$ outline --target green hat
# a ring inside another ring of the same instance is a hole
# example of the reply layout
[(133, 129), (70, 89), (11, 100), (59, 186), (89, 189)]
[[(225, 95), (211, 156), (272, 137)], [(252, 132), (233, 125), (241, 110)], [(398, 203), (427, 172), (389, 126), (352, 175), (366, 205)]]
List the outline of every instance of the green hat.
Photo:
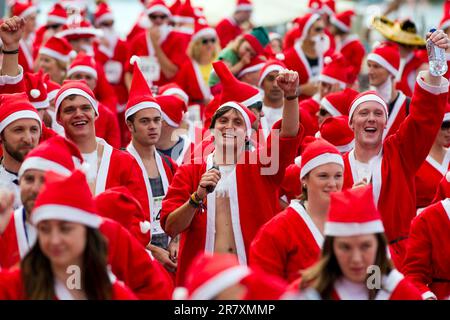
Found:
[(267, 30), (263, 27), (257, 27), (251, 30), (251, 32), (244, 35), (244, 39), (248, 41), (254, 50), (256, 51), (257, 55), (259, 55), (263, 53), (264, 49), (269, 42), (269, 36)]

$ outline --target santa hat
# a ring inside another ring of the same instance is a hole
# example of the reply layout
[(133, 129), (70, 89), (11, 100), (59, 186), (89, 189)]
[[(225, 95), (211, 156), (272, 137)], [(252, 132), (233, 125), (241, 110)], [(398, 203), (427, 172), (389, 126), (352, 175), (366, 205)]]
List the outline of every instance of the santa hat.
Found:
[(328, 142), (322, 139), (318, 139), (310, 143), (304, 150), (301, 157), (301, 166), (300, 179), (307, 175), (310, 171), (322, 165), (330, 163), (335, 163), (340, 165), (344, 168), (344, 163), (341, 155), (338, 149), (334, 146)]
[(126, 186), (118, 186), (107, 190), (97, 195), (94, 199), (98, 214), (103, 217), (109, 218), (120, 223), (124, 227), (129, 231), (131, 228), (134, 215), (145, 215), (141, 205)]
[(174, 17), (182, 4), (181, 0), (175, 0), (169, 8), (170, 12), (171, 12), (171, 16)]
[(257, 102), (262, 100), (259, 90), (252, 86), (248, 84), (242, 82), (236, 79), (227, 66), (223, 61), (217, 61), (213, 63), (213, 67), (216, 73), (219, 78), (222, 85), (222, 91), (220, 99), (221, 104), (225, 103), (229, 101), (236, 101), (242, 104), (247, 107)]
[(343, 55), (339, 53), (335, 53), (331, 56), (326, 56), (324, 59), (324, 65), (321, 73), (319, 76), (320, 81), (332, 84), (339, 84), (340, 88), (344, 89), (349, 82), (349, 76), (348, 78), (349, 70), (349, 66), (347, 61)]
[(260, 88), (266, 76), (270, 73), (274, 71), (276, 71), (281, 72), (281, 71), (286, 69), (286, 67), (283, 62), (274, 59), (272, 60), (267, 61), (261, 70), (258, 82), (258, 85)]
[(41, 120), (39, 116), (35, 107), (29, 102), (27, 94), (23, 92), (19, 93), (7, 94), (0, 95), (0, 133), (10, 124), (15, 121), (21, 119), (32, 119), (37, 120), (42, 129)]
[(17, 16), (21, 18), (25, 18), (30, 15), (38, 12), (38, 8), (31, 2), (33, 1), (16, 1), (13, 6), (12, 9), (12, 14), (13, 16)]
[(336, 7), (335, 0), (322, 0), (322, 12), (328, 14), (329, 16), (333, 16), (334, 15), (336, 11)]
[(347, 88), (342, 91), (331, 93), (322, 98), (320, 102), (321, 107), (333, 116), (348, 115), (351, 104), (356, 97), (360, 93), (350, 88)]
[(110, 8), (106, 2), (102, 2), (97, 6), (97, 10), (94, 14), (94, 21), (97, 26), (101, 24), (102, 22), (107, 21), (114, 20), (114, 16)]
[(175, 83), (169, 83), (160, 87), (159, 88), (159, 95), (167, 96), (168, 95), (173, 95), (178, 97), (184, 101), (187, 106), (189, 102), (189, 97), (185, 91), (178, 85)]
[(208, 25), (205, 19), (202, 18), (195, 21), (194, 33), (192, 36), (191, 41), (195, 41), (198, 39), (208, 37), (217, 39), (217, 35), (216, 30)]
[(156, 97), (156, 101), (161, 108), (162, 118), (166, 121), (169, 126), (177, 128), (181, 124), (184, 112), (187, 112), (187, 108), (185, 102), (181, 99), (173, 95), (168, 95), (164, 96), (160, 96)]
[(253, 6), (252, 1), (248, 0), (237, 0), (235, 9), (235, 13), (237, 11), (251, 11), (253, 10)]
[(379, 103), (383, 108), (385, 112), (386, 120), (388, 117), (388, 108), (384, 100), (380, 97), (376, 91), (367, 91), (362, 93), (361, 93), (357, 96), (355, 98), (352, 102), (349, 111), (349, 125), (351, 121), (353, 114), (358, 106), (363, 103), (369, 101)]
[(321, 0), (309, 0), (308, 5), (308, 11), (312, 13), (321, 13), (322, 9), (322, 5), (323, 5)]
[(55, 114), (58, 114), (59, 108), (61, 104), (64, 99), (71, 95), (78, 95), (82, 96), (88, 100), (93, 108), (97, 116), (99, 115), (98, 108), (98, 103), (93, 92), (88, 86), (84, 80), (66, 80), (57, 94), (55, 98)]
[(125, 115), (125, 121), (132, 115), (136, 113), (141, 110), (151, 108), (155, 109), (161, 112), (161, 109), (157, 102), (153, 96), (152, 93), (138, 64), (139, 58), (136, 56), (131, 56), (130, 62), (134, 67), (133, 75), (130, 89), (129, 94), (129, 98), (126, 106)]
[(270, 41), (274, 40), (278, 39), (276, 40), (281, 40), (283, 39), (281, 35), (282, 34), (280, 34), (276, 32), (269, 32), (269, 39)]
[(328, 213), (328, 218), (325, 224), (324, 233), (327, 236), (351, 236), (380, 233), (384, 233), (384, 229), (380, 214), (375, 205), (372, 190), (372, 186), (366, 186), (347, 190), (340, 192), (331, 193), (330, 200), (330, 205)]
[(74, 60), (71, 64), (67, 72), (67, 77), (71, 77), (74, 73), (81, 72), (86, 73), (96, 79), (98, 78), (97, 69), (97, 65), (95, 60), (94, 57), (90, 56), (83, 52), (79, 52), (75, 59)]
[(47, 16), (47, 20), (46, 24), (48, 25), (53, 24), (62, 24), (62, 25), (67, 23), (67, 18), (68, 18), (66, 10), (63, 8), (61, 4), (57, 3), (56, 2), (50, 11)]
[(301, 17), (295, 19), (294, 22), (298, 24), (298, 25), (300, 36), (298, 39), (298, 41), (302, 42), (307, 36), (310, 29), (315, 22), (321, 18), (321, 16), (317, 13), (309, 13)]
[(40, 143), (38, 146), (28, 153), (20, 168), (18, 175), (22, 176), (25, 171), (31, 169), (46, 171), (53, 171), (61, 175), (67, 176), (71, 175), (71, 172), (77, 168), (81, 168), (81, 164), (83, 163), (83, 158), (77, 146), (72, 142), (61, 136), (57, 135)]
[(252, 29), (250, 33), (247, 33), (243, 36), (245, 40), (249, 42), (249, 43), (256, 53), (256, 55), (260, 55), (264, 53), (264, 49), (269, 42), (270, 42), (267, 30), (263, 27), (257, 27)]
[(250, 62), (250, 63), (243, 68), (241, 70), (238, 74), (237, 77), (239, 79), (245, 75), (246, 74), (254, 72), (259, 72), (264, 66), (266, 62), (267, 61), (260, 56), (255, 56)]
[(350, 128), (348, 124), (348, 116), (338, 116), (336, 117), (330, 117), (324, 120), (319, 129), (316, 136), (324, 139), (333, 145), (338, 149), (341, 154), (349, 151), (353, 149), (354, 145), (354, 132)]
[(379, 64), (384, 68), (388, 70), (395, 78), (398, 74), (400, 66), (400, 55), (399, 50), (397, 45), (391, 42), (383, 42), (374, 49), (367, 57), (367, 61), (371, 61), (375, 62)]
[(85, 225), (92, 228), (98, 228), (102, 222), (101, 217), (97, 215), (94, 201), (85, 176), (81, 171), (76, 170), (70, 176), (65, 177), (53, 172), (48, 172), (45, 176), (45, 183), (35, 202), (34, 208), (31, 214), (31, 222), (35, 225), (44, 220), (60, 220), (78, 223)]
[(99, 29), (94, 28), (89, 21), (84, 19), (78, 14), (75, 14), (68, 17), (67, 24), (64, 25), (62, 31), (58, 32), (56, 36), (65, 38), (68, 40), (84, 38), (90, 38), (99, 37), (103, 36), (103, 31)]
[(241, 282), (245, 277), (251, 274), (251, 270), (246, 266), (240, 265), (236, 256), (231, 254), (216, 254), (212, 255), (204, 254), (197, 256), (191, 265), (187, 273), (187, 277), (185, 287), (176, 288), (173, 293), (173, 300), (210, 300), (226, 289)]
[(195, 13), (194, 9), (191, 4), (190, 0), (185, 0), (184, 4), (180, 5), (180, 6), (176, 12), (175, 16), (173, 18), (174, 21), (178, 23), (191, 23), (193, 24), (196, 20), (197, 17)]
[(352, 10), (347, 10), (340, 13), (331, 16), (330, 19), (330, 23), (337, 27), (340, 30), (347, 33), (351, 30), (352, 24), (352, 18), (355, 14), (356, 13)]
[(440, 182), (436, 191), (436, 193), (431, 203), (435, 203), (439, 201), (443, 200), (447, 198), (450, 198), (450, 172), (449, 170), (440, 181)]
[(67, 63), (76, 55), (76, 52), (72, 50), (72, 47), (68, 41), (64, 38), (57, 37), (53, 36), (47, 40), (44, 45), (39, 48), (39, 54), (44, 54), (62, 62)]
[(440, 29), (444, 30), (450, 27), (450, 1), (448, 0), (446, 0), (444, 4), (443, 12), (443, 16), (440, 22), (439, 27)]
[(244, 119), (244, 120), (246, 127), (246, 133), (247, 137), (250, 137), (252, 132), (252, 128), (251, 126), (253, 122), (254, 122), (256, 118), (253, 112), (248, 109), (247, 107), (240, 103), (234, 101), (230, 101), (221, 105), (216, 111), (216, 113), (220, 111), (222, 108), (226, 107), (230, 107), (236, 110), (241, 114)]
[(450, 103), (447, 103), (447, 104), (443, 120), (442, 122), (450, 121)]
[(30, 72), (25, 73), (24, 81), (27, 95), (29, 100), (33, 106), (37, 109), (44, 109), (49, 107), (49, 101), (47, 95), (47, 91), (42, 70), (37, 73), (28, 73)]
[(61, 87), (61, 85), (51, 80), (50, 81), (50, 76), (47, 74), (45, 74), (44, 77), (44, 81), (46, 85), (47, 89), (47, 96), (49, 101), (50, 101), (54, 100)]
[(157, 12), (161, 12), (165, 14), (170, 17), (171, 16), (171, 12), (170, 10), (162, 0), (153, 0), (147, 5), (146, 12), (147, 15), (151, 15), (153, 13)]

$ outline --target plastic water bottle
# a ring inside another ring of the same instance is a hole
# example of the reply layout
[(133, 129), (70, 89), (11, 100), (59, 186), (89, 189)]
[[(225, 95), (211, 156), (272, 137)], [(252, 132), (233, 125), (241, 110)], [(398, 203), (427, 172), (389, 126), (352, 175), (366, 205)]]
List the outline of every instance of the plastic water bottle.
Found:
[[(445, 50), (434, 45), (434, 43), (429, 39), (426, 44), (428, 54), (429, 66), (430, 73), (434, 76), (441, 76), (446, 73), (448, 68), (446, 59)], [(434, 28), (429, 31), (432, 33), (437, 30)]]

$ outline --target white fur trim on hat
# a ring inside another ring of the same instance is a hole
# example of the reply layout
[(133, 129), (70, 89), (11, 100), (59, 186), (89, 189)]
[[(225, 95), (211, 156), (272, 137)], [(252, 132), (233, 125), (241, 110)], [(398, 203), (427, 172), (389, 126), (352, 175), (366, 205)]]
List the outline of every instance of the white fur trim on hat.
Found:
[(217, 111), (216, 112), (223, 108), (224, 107), (230, 107), (235, 109), (240, 112), (244, 119), (245, 125), (246, 123), (247, 136), (250, 137), (251, 135), (252, 130), (250, 120), (248, 115), (247, 114), (238, 103), (234, 102), (228, 102), (223, 104), (217, 109)]
[(36, 225), (40, 222), (46, 220), (53, 220), (51, 219), (80, 223), (93, 228), (98, 228), (102, 222), (102, 218), (94, 213), (87, 212), (83, 210), (69, 206), (65, 205), (55, 204), (51, 204), (47, 205), (42, 205), (35, 209), (31, 215), (31, 220), (32, 224)]
[(162, 5), (156, 5), (152, 6), (146, 10), (146, 14), (149, 15), (155, 12), (160, 12), (164, 13), (169, 17), (171, 16), (171, 12), (170, 11), (166, 6)]
[(39, 97), (41, 94), (41, 92), (37, 89), (31, 89), (30, 92), (30, 96), (35, 99)]
[(446, 113), (445, 114), (442, 122), (449, 121), (450, 121), (450, 112)]
[(330, 23), (334, 25), (340, 29), (341, 31), (345, 32), (349, 32), (350, 30), (350, 28), (349, 27), (339, 20), (333, 15), (330, 18)]
[(50, 105), (48, 97), (45, 100), (37, 102), (31, 102), (31, 103), (35, 108), (39, 110), (40, 109), (45, 109), (49, 107)]
[(320, 74), (318, 78), (318, 80), (326, 83), (333, 84), (339, 84), (339, 85), (341, 89), (345, 89), (346, 85), (346, 83), (337, 79), (331, 77), (327, 75), (321, 74)]
[(69, 69), (67, 73), (67, 77), (69, 77), (78, 72), (81, 72), (86, 73), (90, 75), (96, 79), (98, 78), (97, 72), (94, 68), (87, 66), (81, 65), (77, 65), (79, 66), (75, 66)]
[(380, 97), (374, 94), (367, 94), (369, 95), (364, 95), (359, 98), (355, 101), (352, 104), (349, 111), (349, 126), (352, 119), (353, 114), (357, 107), (361, 104), (365, 102), (372, 101), (381, 104), (385, 112), (386, 120), (388, 117), (388, 108), (384, 100)]
[(177, 95), (181, 97), (186, 104), (187, 105), (189, 101), (189, 97), (182, 89), (174, 87), (166, 90), (160, 95), (164, 96)]
[(59, 174), (66, 176), (70, 176), (71, 172), (70, 170), (60, 164), (50, 160), (44, 158), (38, 157), (31, 157), (26, 159), (25, 159), (20, 168), (18, 174), (19, 177), (21, 177), (25, 171), (30, 169), (41, 170), (46, 172), (49, 171), (53, 171)]
[(114, 15), (110, 12), (108, 12), (102, 15), (97, 19), (95, 21), (96, 24), (100, 24), (105, 21), (111, 20), (114, 21)]
[(217, 39), (217, 33), (215, 29), (213, 28), (204, 28), (199, 31), (192, 36), (192, 41), (194, 41), (201, 38), (209, 36)]
[(367, 234), (381, 233), (385, 231), (381, 220), (375, 220), (370, 222), (360, 223), (351, 223), (329, 222), (325, 222), (324, 234), (327, 236), (351, 236)]
[(325, 97), (321, 99), (320, 104), (322, 107), (324, 109), (333, 116), (336, 117), (336, 116), (340, 116), (342, 115), (340, 111), (339, 111), (328, 101), (326, 97)]
[(335, 163), (340, 165), (344, 168), (344, 163), (341, 155), (333, 153), (324, 153), (317, 156), (309, 161), (301, 168), (300, 179), (301, 179), (307, 174), (314, 169), (319, 166), (330, 163)]
[(47, 95), (48, 100), (50, 101), (54, 99), (55, 99), (56, 96), (59, 90), (60, 89), (55, 89), (55, 90), (48, 92)]
[(231, 286), (240, 282), (245, 277), (251, 273), (248, 267), (241, 265), (227, 269), (221, 272), (207, 281), (202, 285), (192, 292), (190, 299), (193, 300), (209, 300), (213, 298), (217, 295), (222, 291)]
[(70, 59), (70, 56), (68, 55), (64, 55), (54, 50), (50, 49), (46, 47), (41, 47), (39, 50), (39, 54), (44, 54), (58, 60), (68, 63)]
[(354, 149), (354, 145), (355, 143), (354, 138), (351, 142), (345, 145), (335, 146), (339, 151), (341, 154), (347, 152), (348, 152), (353, 149)]
[(262, 83), (267, 75), (270, 73), (274, 71), (278, 71), (280, 72), (284, 70), (285, 68), (282, 66), (277, 64), (273, 64), (273, 65), (268, 66), (260, 75), (258, 83), (258, 86), (261, 87)]
[(61, 31), (56, 34), (57, 37), (65, 37), (73, 35), (90, 35), (93, 37), (102, 37), (103, 35), (103, 31), (99, 29), (88, 27), (76, 27), (78, 28), (68, 29)]
[(177, 128), (179, 127), (179, 124), (175, 122), (165, 113), (161, 110), (161, 113), (164, 120), (168, 125), (172, 127)]
[(321, 16), (317, 13), (315, 13), (311, 15), (311, 16), (305, 24), (304, 28), (303, 28), (301, 36), (299, 40), (302, 41), (306, 38), (307, 35), (309, 30), (315, 22), (321, 18)]
[(373, 53), (370, 53), (367, 57), (367, 61), (373, 61), (379, 64), (386, 69), (393, 75), (396, 77), (398, 74), (398, 70), (393, 66), (384, 58), (381, 55)]
[(235, 7), (235, 12), (238, 11), (252, 11), (253, 9), (253, 5), (251, 4), (240, 4)]
[(54, 15), (48, 15), (47, 18), (46, 23), (48, 24), (53, 23), (58, 24), (62, 24), (62, 25), (66, 24), (67, 20), (67, 18), (62, 17)]
[(81, 89), (76, 88), (72, 88), (67, 90), (66, 90), (58, 96), (58, 98), (55, 102), (55, 114), (58, 114), (58, 111), (61, 104), (64, 99), (71, 95), (79, 95), (85, 97), (91, 104), (97, 116), (99, 114), (98, 109), (98, 104), (96, 100), (90, 95), (88, 93)]
[(245, 68), (240, 71), (237, 77), (238, 79), (245, 75), (245, 74), (253, 72), (260, 71), (263, 67), (265, 64), (265, 62), (261, 62), (261, 63)]
[(30, 15), (38, 12), (38, 8), (35, 6), (30, 6), (30, 7), (23, 11), (19, 16), (21, 18), (25, 18)]
[(252, 105), (259, 101), (262, 101), (262, 96), (260, 92), (259, 92), (253, 96), (242, 102), (240, 103), (247, 107), (251, 106)]
[(126, 110), (125, 115), (125, 120), (126, 120), (132, 115), (136, 113), (141, 110), (146, 109), (155, 109), (162, 113), (160, 106), (156, 102), (144, 101), (137, 104)]
[(38, 113), (30, 110), (20, 110), (22, 111), (17, 111), (11, 114), (3, 120), (0, 123), (0, 133), (10, 124), (15, 121), (21, 119), (33, 119), (38, 121), (40, 126), (42, 126)]

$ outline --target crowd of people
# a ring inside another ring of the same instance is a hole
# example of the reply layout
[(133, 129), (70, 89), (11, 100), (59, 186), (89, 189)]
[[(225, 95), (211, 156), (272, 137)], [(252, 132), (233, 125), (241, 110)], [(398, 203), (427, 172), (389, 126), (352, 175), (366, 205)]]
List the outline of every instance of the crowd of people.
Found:
[[(337, 0), (310, 0), (302, 15), (293, 20), (283, 35), (252, 24), (254, 5), (250, 0), (231, 0), (235, 12), (214, 26), (209, 25), (202, 9), (186, 1), (140, 0), (143, 9), (139, 17), (120, 17), (133, 23), (125, 40), (115, 31), (115, 17), (107, 1), (97, 1), (95, 13), (81, 0), (56, 0), (42, 26), (35, 24), (40, 4), (31, 0), (12, 0), (9, 15), (0, 21), (1, 55), (0, 100), (0, 299), (121, 300), (215, 299), (238, 300), (438, 300), (450, 298), (450, 250), (446, 245), (450, 238), (450, 120), (449, 71), (441, 75), (432, 72), (426, 47), (443, 50), (450, 64), (450, 1), (445, 1), (440, 22), (427, 35), (419, 35), (413, 21), (373, 17), (372, 28), (385, 38), (368, 52), (361, 39), (352, 32), (353, 10), (339, 11)], [(366, 69), (370, 88), (363, 86)]]

